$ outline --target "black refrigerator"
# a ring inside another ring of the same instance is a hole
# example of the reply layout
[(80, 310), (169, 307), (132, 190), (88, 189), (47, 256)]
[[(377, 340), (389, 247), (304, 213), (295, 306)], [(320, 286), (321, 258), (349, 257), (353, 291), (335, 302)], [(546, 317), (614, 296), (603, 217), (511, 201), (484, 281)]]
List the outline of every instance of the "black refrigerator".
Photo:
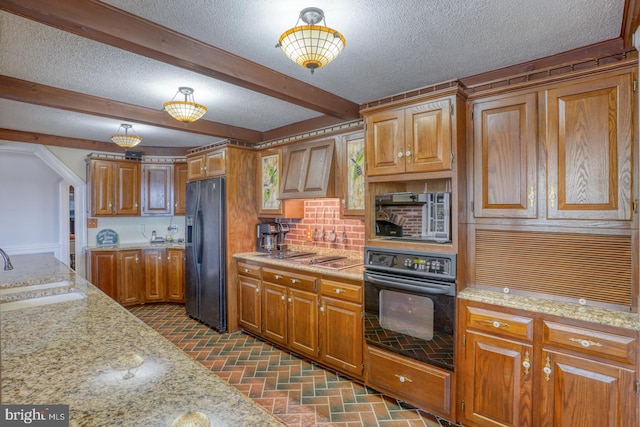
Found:
[(185, 300), (186, 314), (212, 327), (221, 333), (227, 331), (226, 307), (226, 276), (225, 229), (225, 185), (224, 176), (206, 180), (187, 183), (186, 195), (185, 236), (186, 265), (185, 272)]

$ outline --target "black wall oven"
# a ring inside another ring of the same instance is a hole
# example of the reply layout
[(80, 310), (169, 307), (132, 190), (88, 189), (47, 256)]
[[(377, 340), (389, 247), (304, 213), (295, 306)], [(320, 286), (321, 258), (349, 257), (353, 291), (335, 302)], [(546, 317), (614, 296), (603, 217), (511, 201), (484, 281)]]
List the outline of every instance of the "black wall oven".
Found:
[(383, 248), (365, 247), (364, 295), (365, 299), (365, 341), (369, 345), (451, 371), (454, 367), (455, 284), (456, 276), (456, 254), (395, 250)]

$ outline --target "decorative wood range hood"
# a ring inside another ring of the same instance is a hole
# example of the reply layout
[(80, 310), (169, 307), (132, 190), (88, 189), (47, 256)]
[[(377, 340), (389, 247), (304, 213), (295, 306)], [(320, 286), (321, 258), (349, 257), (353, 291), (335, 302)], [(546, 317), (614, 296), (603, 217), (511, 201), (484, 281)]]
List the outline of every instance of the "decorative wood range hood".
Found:
[(284, 162), (283, 177), (280, 188), (280, 199), (294, 199), (336, 197), (335, 184), (334, 160), (335, 143), (334, 138), (321, 141), (304, 143), (288, 146), (284, 154)]

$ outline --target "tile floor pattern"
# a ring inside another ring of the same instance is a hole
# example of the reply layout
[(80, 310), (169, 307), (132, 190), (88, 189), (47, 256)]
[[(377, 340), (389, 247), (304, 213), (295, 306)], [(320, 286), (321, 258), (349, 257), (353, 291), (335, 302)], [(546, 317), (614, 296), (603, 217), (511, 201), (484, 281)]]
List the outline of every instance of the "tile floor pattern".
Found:
[(222, 334), (187, 316), (183, 305), (169, 304), (152, 304), (130, 308), (131, 312), (202, 364), (279, 418), (289, 426), (356, 427), (362, 426), (397, 427), (442, 427), (455, 425), (407, 405), (328, 370), (289, 354), (244, 333)]

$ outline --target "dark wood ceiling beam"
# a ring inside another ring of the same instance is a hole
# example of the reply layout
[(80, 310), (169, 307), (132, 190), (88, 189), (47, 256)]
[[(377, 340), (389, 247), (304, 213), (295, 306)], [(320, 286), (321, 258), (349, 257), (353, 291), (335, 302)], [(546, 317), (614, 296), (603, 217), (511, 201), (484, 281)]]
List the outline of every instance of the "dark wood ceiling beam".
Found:
[(182, 122), (177, 121), (163, 111), (134, 105), (99, 97), (66, 90), (26, 81), (3, 75), (0, 79), (0, 97), (17, 101), (87, 114), (146, 124), (170, 129), (222, 138), (226, 138), (254, 143), (262, 142), (263, 137), (261, 132), (201, 119), (185, 126)]
[[(104, 152), (124, 153), (125, 149), (110, 142), (97, 141), (30, 132), (26, 132), (0, 128), (0, 140), (39, 144), (53, 146)], [(160, 147), (143, 146), (130, 149), (142, 152), (143, 155), (156, 156), (185, 156), (191, 147)]]
[(169, 29), (101, 2), (92, 0), (1, 0), (0, 6), (3, 10), (100, 42), (195, 72), (301, 106), (319, 112), (346, 120), (359, 118), (359, 106), (355, 103), (265, 67)]

